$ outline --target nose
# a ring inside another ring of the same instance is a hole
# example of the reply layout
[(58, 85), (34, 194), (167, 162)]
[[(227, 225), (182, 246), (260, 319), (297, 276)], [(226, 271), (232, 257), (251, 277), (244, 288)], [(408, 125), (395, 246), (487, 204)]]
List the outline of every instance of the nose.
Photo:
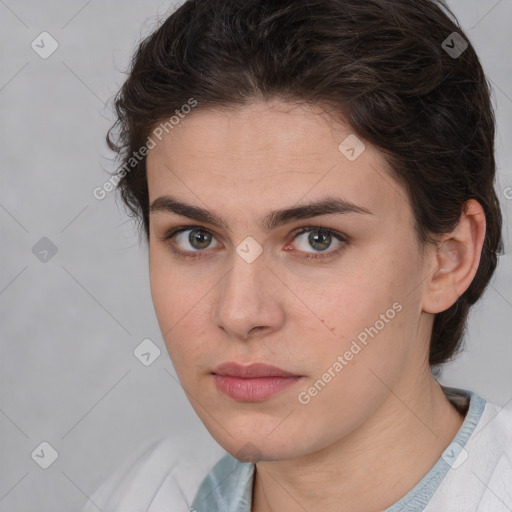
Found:
[(284, 304), (283, 300), (285, 292), (283, 285), (266, 264), (265, 258), (261, 255), (250, 264), (236, 254), (231, 269), (223, 278), (216, 289), (218, 294), (213, 309), (213, 320), (215, 324), (233, 338), (245, 340), (257, 333), (261, 335), (267, 335), (281, 328), (285, 319)]

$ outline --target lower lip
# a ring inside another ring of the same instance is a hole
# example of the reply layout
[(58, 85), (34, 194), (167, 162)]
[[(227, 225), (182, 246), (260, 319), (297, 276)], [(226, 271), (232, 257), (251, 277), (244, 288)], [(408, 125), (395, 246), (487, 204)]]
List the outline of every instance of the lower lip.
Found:
[(291, 377), (271, 377), (249, 378), (241, 378), (214, 374), (213, 376), (218, 389), (236, 401), (247, 402), (255, 402), (265, 400), (299, 381), (302, 377), (295, 376)]

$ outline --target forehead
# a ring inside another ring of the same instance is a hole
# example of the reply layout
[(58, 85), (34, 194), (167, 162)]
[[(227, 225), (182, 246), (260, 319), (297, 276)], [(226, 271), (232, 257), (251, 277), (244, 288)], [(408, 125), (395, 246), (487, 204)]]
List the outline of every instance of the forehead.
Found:
[(330, 153), (339, 145), (339, 138), (350, 134), (350, 128), (342, 122), (335, 122), (322, 113), (321, 107), (289, 104), (283, 101), (274, 100), (270, 102), (255, 102), (239, 107), (198, 109), (192, 112), (168, 133), (164, 134), (162, 142), (151, 151), (152, 155), (161, 155), (167, 153), (169, 146), (181, 146), (184, 150), (194, 148), (194, 152), (189, 154), (189, 158), (203, 157), (211, 154), (224, 159), (239, 159), (239, 155), (243, 152), (245, 162), (265, 161), (271, 158), (298, 158), (303, 160), (306, 155), (316, 155)]
[[(196, 110), (184, 119), (149, 151), (147, 163), (150, 202), (163, 195), (181, 196), (187, 203), (199, 206), (209, 205), (218, 210), (233, 208), (233, 214), (242, 209), (258, 216), (269, 210), (298, 203), (305, 203), (329, 195), (336, 195), (367, 208), (379, 216), (403, 209), (407, 201), (404, 190), (392, 177), (382, 154), (369, 144), (357, 139), (348, 125), (324, 115), (322, 107), (300, 106), (278, 101), (270, 103), (260, 102), (237, 108)], [(355, 147), (357, 159), (349, 159), (344, 152), (347, 139)]]

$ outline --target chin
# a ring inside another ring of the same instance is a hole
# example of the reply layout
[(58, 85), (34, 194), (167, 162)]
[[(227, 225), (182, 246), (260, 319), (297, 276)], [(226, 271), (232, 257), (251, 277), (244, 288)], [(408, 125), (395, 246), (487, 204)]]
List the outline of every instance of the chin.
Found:
[[(266, 429), (262, 432), (253, 430), (254, 434), (248, 432), (242, 436), (239, 432), (231, 437), (227, 432), (221, 429), (215, 428), (211, 430), (208, 429), (213, 438), (232, 456), (242, 462), (256, 463), (257, 462), (285, 460), (294, 458), (300, 455), (296, 453), (298, 445), (303, 447), (302, 440), (296, 439), (284, 431), (279, 433), (268, 435), (268, 432), (272, 432), (272, 429)], [(228, 432), (238, 432), (235, 430), (233, 431), (227, 428)]]

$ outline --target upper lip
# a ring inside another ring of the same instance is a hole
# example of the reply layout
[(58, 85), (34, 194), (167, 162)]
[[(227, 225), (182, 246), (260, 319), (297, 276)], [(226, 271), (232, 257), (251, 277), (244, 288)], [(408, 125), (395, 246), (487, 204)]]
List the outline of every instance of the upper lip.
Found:
[(216, 367), (213, 373), (219, 375), (229, 376), (233, 377), (244, 378), (273, 377), (297, 377), (299, 376), (275, 366), (262, 363), (254, 363), (247, 365), (242, 365), (235, 362), (225, 362)]

